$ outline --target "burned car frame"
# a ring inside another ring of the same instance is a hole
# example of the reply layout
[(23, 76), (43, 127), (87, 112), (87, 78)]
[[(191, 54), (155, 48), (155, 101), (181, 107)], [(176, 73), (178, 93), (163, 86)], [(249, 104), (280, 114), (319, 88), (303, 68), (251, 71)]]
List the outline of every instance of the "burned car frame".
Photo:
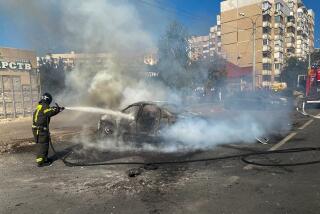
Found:
[(178, 117), (177, 108), (174, 106), (164, 102), (163, 103), (145, 102), (140, 102), (129, 105), (120, 112), (131, 115), (134, 119), (122, 118), (117, 118), (113, 116), (107, 115), (103, 115), (99, 121), (98, 126), (98, 131), (100, 138), (110, 138), (127, 142), (148, 142), (153, 143), (161, 141), (161, 130), (175, 123)]

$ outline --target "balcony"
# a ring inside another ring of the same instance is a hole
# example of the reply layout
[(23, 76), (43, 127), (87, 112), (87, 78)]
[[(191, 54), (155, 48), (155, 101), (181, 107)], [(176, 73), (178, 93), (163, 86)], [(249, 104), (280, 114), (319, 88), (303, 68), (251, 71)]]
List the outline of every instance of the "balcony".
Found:
[(297, 31), (303, 31), (303, 30), (302, 26), (297, 26)]
[(286, 37), (295, 37), (295, 34), (292, 32), (288, 32), (286, 35)]
[(279, 58), (274, 58), (274, 62), (277, 63), (284, 63), (284, 59), (282, 58), (281, 58), (277, 57)]
[(263, 34), (262, 38), (265, 39), (271, 40), (269, 39), (271, 39), (271, 35), (267, 34)]
[(271, 87), (272, 83), (269, 81), (263, 81), (262, 84), (263, 87)]
[(283, 40), (283, 36), (281, 35), (275, 35), (274, 39), (277, 40)]
[(266, 51), (271, 51), (271, 49), (270, 45), (263, 45), (263, 51), (268, 52)]
[(272, 13), (271, 10), (264, 10), (263, 15), (270, 15), (271, 17)]
[(262, 63), (272, 63), (272, 62), (271, 58), (264, 57), (263, 59), (262, 57)]
[(275, 23), (274, 27), (277, 28), (282, 28), (283, 30), (284, 26), (282, 23)]
[(297, 40), (303, 40), (304, 39), (302, 35), (297, 35)]
[(275, 52), (283, 52), (284, 51), (283, 47), (279, 46), (275, 46), (274, 51)]
[(288, 48), (294, 48), (295, 47), (295, 43), (291, 42), (288, 42), (287, 45)]
[(262, 75), (272, 75), (272, 71), (270, 70), (262, 70)]
[(271, 58), (265, 57), (262, 58), (262, 63), (271, 63), (272, 62)]
[(282, 10), (278, 10), (273, 13), (276, 15), (284, 16), (284, 12)]
[(263, 23), (263, 27), (270, 27), (271, 29), (271, 23), (267, 21), (264, 21)]
[(281, 74), (281, 70), (279, 69), (275, 69), (274, 71), (274, 75), (280, 75)]
[(291, 21), (290, 21), (288, 22), (287, 22), (286, 26), (289, 27), (296, 27), (296, 24)]

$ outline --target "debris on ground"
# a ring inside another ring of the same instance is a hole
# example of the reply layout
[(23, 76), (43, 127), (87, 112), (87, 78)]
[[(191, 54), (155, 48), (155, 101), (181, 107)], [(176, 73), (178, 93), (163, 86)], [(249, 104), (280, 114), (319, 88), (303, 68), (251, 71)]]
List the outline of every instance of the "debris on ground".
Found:
[(139, 175), (142, 175), (140, 174), (144, 171), (143, 170), (142, 168), (134, 168), (129, 170), (128, 171), (128, 176), (131, 177), (135, 177)]

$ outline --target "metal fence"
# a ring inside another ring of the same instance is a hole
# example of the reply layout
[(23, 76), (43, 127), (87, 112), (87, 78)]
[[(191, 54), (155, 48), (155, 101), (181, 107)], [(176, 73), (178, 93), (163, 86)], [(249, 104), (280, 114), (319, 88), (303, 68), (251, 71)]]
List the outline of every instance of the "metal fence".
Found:
[(28, 85), (21, 84), (21, 77), (12, 75), (0, 75), (0, 119), (8, 118), (12, 118), (23, 117), (32, 115), (32, 113), (37, 104), (40, 94), (39, 79), (37, 74), (32, 74), (30, 71), (30, 84)]

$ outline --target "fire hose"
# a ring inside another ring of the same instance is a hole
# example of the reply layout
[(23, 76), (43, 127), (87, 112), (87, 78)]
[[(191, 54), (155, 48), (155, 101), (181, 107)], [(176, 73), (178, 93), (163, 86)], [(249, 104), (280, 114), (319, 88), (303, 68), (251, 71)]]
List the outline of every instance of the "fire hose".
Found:
[(320, 101), (306, 101), (304, 100), (301, 105), (301, 107), (298, 106), (296, 109), (298, 112), (305, 116), (312, 117), (310, 118), (320, 119), (320, 115), (314, 115), (310, 114), (305, 111), (306, 104), (320, 104)]
[[(276, 154), (289, 154), (314, 151), (320, 152), (320, 147), (304, 147), (287, 149), (267, 151), (262, 151), (252, 152), (241, 154), (230, 155), (214, 157), (209, 158), (191, 159), (182, 160), (166, 161), (142, 162), (144, 161), (122, 162), (96, 162), (92, 163), (88, 162), (73, 162), (68, 160), (68, 158), (72, 153), (72, 151), (68, 152), (67, 154), (62, 157), (60, 156), (53, 145), (52, 141), (50, 136), (49, 138), (49, 143), (52, 150), (55, 156), (62, 161), (65, 165), (70, 167), (83, 166), (116, 165), (139, 165), (148, 166), (157, 165), (155, 166), (162, 165), (174, 165), (192, 163), (202, 162), (217, 161), (232, 159), (239, 159), (243, 162), (247, 164), (260, 166), (271, 167), (281, 167), (298, 166), (316, 164), (320, 163), (320, 159), (318, 160), (301, 162), (289, 163), (261, 163), (248, 159), (251, 157)], [(312, 117), (320, 120), (320, 116), (316, 116), (306, 113), (305, 110), (306, 101), (303, 101), (301, 109), (297, 107), (297, 111), (306, 116)]]
[(252, 152), (241, 154), (230, 155), (207, 158), (193, 159), (166, 161), (142, 162), (144, 161), (122, 162), (96, 162), (92, 163), (88, 162), (73, 162), (68, 160), (68, 158), (72, 152), (70, 152), (61, 158), (56, 151), (50, 137), (50, 146), (53, 152), (59, 160), (60, 159), (67, 167), (86, 166), (99, 166), (103, 165), (107, 166), (116, 165), (140, 165), (144, 166), (175, 165), (202, 162), (211, 162), (224, 160), (239, 159), (243, 162), (247, 164), (259, 166), (270, 167), (281, 167), (298, 166), (316, 164), (320, 163), (320, 159), (318, 160), (301, 162), (289, 163), (260, 163), (249, 159), (250, 157), (267, 155), (276, 154), (289, 154), (314, 151), (320, 152), (320, 147), (304, 147), (287, 149), (268, 151), (262, 151)]

